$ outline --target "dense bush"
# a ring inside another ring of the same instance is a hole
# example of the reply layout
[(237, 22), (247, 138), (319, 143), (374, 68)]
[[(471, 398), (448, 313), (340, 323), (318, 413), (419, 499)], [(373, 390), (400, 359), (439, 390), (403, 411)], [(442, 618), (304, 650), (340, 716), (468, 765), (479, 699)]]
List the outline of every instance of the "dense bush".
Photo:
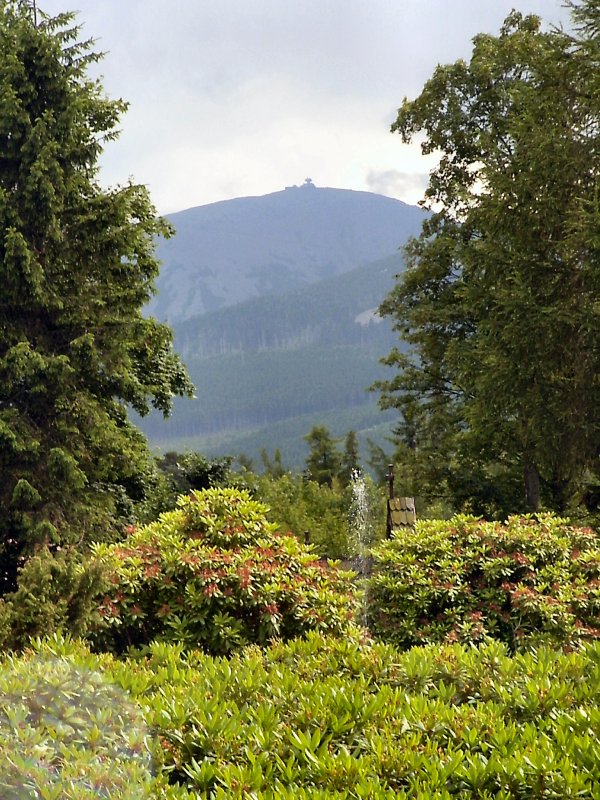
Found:
[(292, 536), (278, 533), (265, 516), (267, 507), (253, 500), (245, 490), (212, 488), (180, 497), (177, 510), (162, 515), (159, 520), (131, 533), (123, 543), (97, 546), (95, 552), (100, 562), (106, 566), (112, 581), (111, 591), (102, 604), (106, 630), (99, 633), (99, 641), (120, 651), (132, 645), (143, 645), (154, 639), (181, 642), (191, 646), (199, 646), (211, 653), (225, 653), (250, 642), (264, 643), (275, 637), (286, 639), (312, 629), (336, 632), (344, 631), (353, 615), (354, 601), (350, 592), (350, 575), (318, 561), (314, 553)]
[(181, 453), (170, 451), (155, 459), (154, 469), (147, 483), (145, 501), (137, 505), (137, 521), (143, 524), (154, 520), (162, 513), (174, 508), (179, 496), (193, 491), (230, 484), (232, 477), (230, 471), (232, 457), (227, 456), (208, 458), (200, 453), (191, 451)]
[(60, 631), (81, 637), (99, 621), (98, 604), (107, 588), (106, 579), (100, 564), (74, 548), (66, 547), (51, 552), (47, 547), (41, 547), (24, 564), (19, 573), (17, 589), (0, 599), (0, 649), (20, 649), (27, 645), (31, 637), (46, 635)]
[(504, 644), (493, 642), (476, 649), (456, 644), (413, 649), (403, 655), (389, 645), (361, 643), (359, 639), (334, 640), (311, 634), (307, 639), (274, 646), (264, 651), (247, 649), (228, 662), (157, 646), (143, 669), (151, 671), (153, 684), (145, 689), (149, 724), (157, 731), (163, 746), (163, 769), (178, 787), (171, 798), (335, 798), (419, 798), (502, 798), (597, 797), (600, 793), (600, 647), (597, 643), (582, 653), (561, 654), (547, 649), (510, 658)]
[[(4, 659), (0, 672), (3, 701), (0, 717), (1, 797), (37, 798), (146, 797), (147, 788), (159, 800), (273, 800), (299, 798), (314, 800), (469, 799), (530, 800), (573, 797), (592, 798), (600, 796), (600, 642), (567, 654), (546, 649), (510, 656), (505, 645), (492, 641), (478, 648), (456, 644), (420, 647), (402, 654), (390, 645), (362, 641), (358, 634), (336, 639), (311, 632), (307, 637), (261, 649), (253, 645), (225, 660), (171, 644), (153, 643), (147, 652), (121, 662), (108, 656), (91, 656), (80, 643), (50, 641), (22, 659)], [(69, 780), (76, 791), (52, 794), (49, 790)], [(155, 784), (148, 781), (148, 752), (154, 755)]]
[(600, 537), (591, 529), (571, 527), (566, 521), (550, 515), (512, 517), (505, 523), (491, 523), (460, 515), (448, 521), (420, 521), (415, 528), (396, 531), (393, 539), (375, 549), (375, 571), (368, 590), (368, 617), (371, 628), (378, 637), (404, 647), (422, 643), (452, 641), (475, 642), (491, 637), (507, 643), (511, 650), (543, 643), (559, 646), (577, 646), (582, 640), (600, 637)]
[[(250, 647), (226, 660), (158, 642), (148, 652), (124, 663), (105, 657), (93, 659), (79, 646), (53, 643), (40, 651), (46, 662), (70, 660), (85, 673), (103, 671), (104, 680), (117, 685), (116, 696), (130, 695), (143, 712), (146, 725), (154, 734), (156, 784), (152, 795), (163, 800), (238, 800), (321, 799), (325, 800), (410, 798), (414, 800), (489, 799), (593, 798), (600, 796), (600, 643), (566, 654), (543, 648), (511, 657), (503, 643), (491, 642), (478, 648), (459, 645), (426, 646), (402, 654), (390, 645), (363, 643), (356, 635), (338, 639), (310, 633), (307, 637), (264, 649)], [(134, 714), (127, 712), (120, 726), (108, 724), (107, 738), (119, 737), (118, 754), (126, 736), (137, 742), (136, 758), (145, 734)], [(72, 774), (85, 770), (89, 754), (82, 748), (68, 765)], [(23, 691), (4, 705), (6, 716), (22, 703)], [(96, 706), (106, 705), (109, 718), (116, 703), (102, 693)], [(65, 728), (69, 749), (73, 737)]]
[(125, 692), (101, 675), (99, 661), (83, 649), (55, 640), (53, 644), (27, 653), (25, 657), (4, 659), (0, 669), (0, 796), (5, 800), (21, 800), (25, 798), (83, 800), (101, 797), (116, 800), (136, 800), (150, 796), (152, 785), (152, 764), (149, 733), (140, 707)]

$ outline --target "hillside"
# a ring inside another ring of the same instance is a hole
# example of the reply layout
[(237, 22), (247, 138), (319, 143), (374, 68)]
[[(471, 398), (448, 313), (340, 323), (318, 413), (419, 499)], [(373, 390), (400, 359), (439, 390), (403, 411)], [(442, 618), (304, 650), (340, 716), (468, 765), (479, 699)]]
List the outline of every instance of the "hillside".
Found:
[(257, 198), (241, 198), (185, 211), (170, 217), (179, 234), (160, 246), (165, 264), (151, 312), (171, 322), (177, 351), (183, 356), (196, 387), (196, 399), (177, 399), (172, 417), (165, 421), (157, 413), (139, 423), (153, 446), (163, 449), (198, 449), (209, 455), (244, 453), (257, 459), (263, 446), (270, 452), (279, 447), (290, 467), (302, 467), (307, 447), (302, 438), (314, 424), (327, 424), (336, 436), (353, 427), (364, 441), (366, 435), (382, 442), (395, 415), (382, 415), (368, 386), (387, 373), (379, 361), (397, 341), (389, 323), (377, 316), (376, 309), (394, 284), (394, 276), (404, 269), (400, 246), (420, 230), (424, 212), (395, 200), (364, 192), (316, 188), (312, 183)]
[(344, 274), (277, 296), (268, 295), (241, 303), (234, 307), (195, 317), (173, 324), (177, 350), (187, 360), (233, 353), (278, 350), (289, 351), (311, 346), (351, 345), (385, 347), (391, 342), (389, 325), (376, 314), (377, 307), (394, 284), (394, 278), (403, 268), (403, 256), (398, 252), (388, 257), (354, 269)]
[(413, 234), (419, 230), (423, 217), (422, 210), (394, 199), (366, 192), (316, 187), (311, 182), (259, 197), (238, 198), (186, 210), (168, 216), (178, 233), (174, 238), (159, 243), (158, 254), (164, 264), (157, 282), (158, 293), (148, 308), (155, 317), (173, 323), (200, 314), (231, 306), (251, 298), (281, 294), (340, 274), (393, 253)]
[(292, 466), (302, 465), (304, 456), (303, 434), (326, 418), (334, 434), (342, 434), (351, 427), (359, 431), (368, 430), (378, 441), (388, 430), (375, 398), (366, 388), (386, 371), (378, 362), (396, 342), (388, 322), (375, 315), (377, 305), (393, 285), (394, 277), (404, 267), (400, 253), (279, 297), (269, 296), (250, 300), (233, 307), (174, 324), (176, 347), (184, 358), (197, 389), (195, 400), (176, 400), (173, 416), (166, 421), (156, 414), (141, 422), (152, 443), (164, 449), (198, 449), (210, 454), (245, 452), (256, 459), (261, 447), (281, 449)]

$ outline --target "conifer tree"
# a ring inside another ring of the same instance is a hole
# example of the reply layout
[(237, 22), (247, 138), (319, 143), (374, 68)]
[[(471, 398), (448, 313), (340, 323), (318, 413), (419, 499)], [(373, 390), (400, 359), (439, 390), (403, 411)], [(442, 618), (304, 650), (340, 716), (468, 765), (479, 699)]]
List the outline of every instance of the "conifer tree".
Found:
[(158, 218), (144, 186), (130, 184), (105, 191), (98, 183), (98, 158), (105, 144), (116, 137), (119, 118), (127, 104), (105, 98), (101, 84), (87, 75), (89, 65), (98, 60), (91, 41), (81, 41), (71, 14), (50, 18), (22, 0), (0, 0), (0, 490), (1, 592), (13, 587), (17, 560), (37, 542), (85, 544), (91, 537), (102, 536), (126, 511), (130, 501), (143, 492), (143, 479), (150, 466), (145, 439), (128, 420), (127, 406), (144, 415), (152, 406), (168, 414), (173, 395), (192, 391), (184, 367), (173, 352), (170, 329), (140, 313), (152, 293), (158, 266), (154, 250), (156, 236), (172, 233), (167, 223)]
[(343, 484), (347, 485), (352, 481), (353, 475), (360, 472), (359, 444), (357, 435), (354, 430), (349, 430), (346, 435), (344, 441), (344, 449), (341, 457), (340, 472), (339, 474)]
[(334, 481), (339, 475), (341, 463), (341, 457), (337, 447), (337, 443), (326, 426), (316, 425), (311, 430), (304, 438), (308, 442), (309, 454), (306, 460), (306, 467), (309, 478), (320, 484), (332, 485)]

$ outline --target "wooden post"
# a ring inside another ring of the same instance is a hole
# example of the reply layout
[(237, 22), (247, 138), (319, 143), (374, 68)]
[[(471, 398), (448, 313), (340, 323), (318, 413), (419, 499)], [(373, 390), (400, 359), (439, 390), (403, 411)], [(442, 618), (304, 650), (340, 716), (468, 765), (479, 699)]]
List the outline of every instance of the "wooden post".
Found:
[(393, 525), (391, 509), (391, 504), (394, 494), (394, 479), (393, 464), (389, 464), (386, 476), (387, 482), (388, 480), (389, 492), (387, 506), (386, 529), (386, 537), (391, 538)]
[(414, 498), (410, 497), (394, 497), (394, 480), (393, 465), (390, 463), (386, 477), (389, 485), (389, 498), (387, 504), (386, 532), (387, 538), (391, 538), (393, 529), (401, 527), (414, 527), (416, 520), (416, 514)]
[(394, 497), (394, 479), (393, 464), (389, 464), (387, 473), (386, 478), (388, 482), (389, 488), (389, 497), (390, 499)]

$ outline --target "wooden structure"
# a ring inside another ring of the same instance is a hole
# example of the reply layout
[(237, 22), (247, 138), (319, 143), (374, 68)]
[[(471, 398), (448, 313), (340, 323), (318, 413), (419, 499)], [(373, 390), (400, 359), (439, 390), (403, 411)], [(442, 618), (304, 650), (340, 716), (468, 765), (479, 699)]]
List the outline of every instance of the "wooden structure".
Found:
[(389, 486), (389, 496), (387, 506), (386, 534), (389, 539), (394, 530), (403, 527), (414, 527), (416, 520), (416, 513), (414, 499), (413, 497), (394, 497), (394, 484), (393, 465), (389, 464), (388, 469), (387, 478)]

